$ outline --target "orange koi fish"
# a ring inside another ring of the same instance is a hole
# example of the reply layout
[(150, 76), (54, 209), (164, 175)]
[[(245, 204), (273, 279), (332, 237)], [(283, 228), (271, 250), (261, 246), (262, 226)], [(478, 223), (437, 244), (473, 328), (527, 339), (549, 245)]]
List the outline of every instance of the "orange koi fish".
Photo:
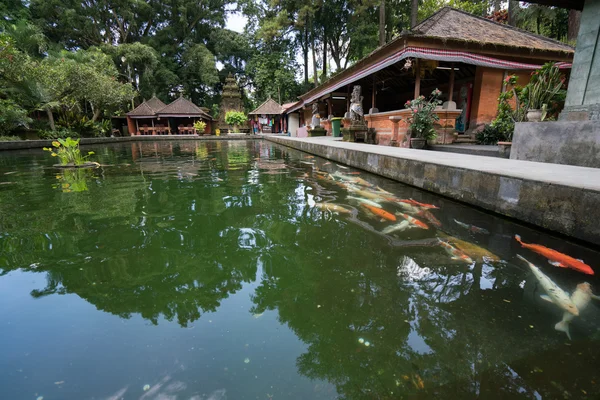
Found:
[(538, 244), (529, 244), (522, 242), (520, 235), (515, 235), (515, 239), (525, 248), (529, 249), (547, 258), (550, 264), (562, 268), (570, 268), (589, 275), (594, 275), (594, 272), (592, 268), (581, 260), (575, 259), (565, 254)]
[(416, 206), (427, 209), (438, 209), (440, 208), (436, 206), (431, 204), (422, 203), (412, 199), (402, 199), (404, 200), (399, 200), (401, 201), (411, 205)]
[(428, 229), (428, 226), (424, 223), (421, 221), (406, 214), (402, 213), (397, 213), (397, 215), (401, 216), (405, 219), (411, 224), (423, 229)]
[(437, 228), (441, 228), (442, 224), (441, 223), (430, 211), (426, 210), (422, 210), (422, 211), (417, 214), (417, 215), (422, 217), (426, 219)]
[(448, 243), (438, 238), (440, 244), (444, 249), (451, 257), (452, 260), (462, 261), (466, 262), (470, 264), (474, 261), (467, 255), (458, 249), (454, 247)]
[(348, 172), (347, 175), (359, 175), (362, 173), (358, 172)]
[(362, 203), (361, 205), (365, 207), (375, 215), (388, 220), (391, 221), (396, 221), (396, 217), (392, 214), (380, 208), (375, 207), (367, 204)]

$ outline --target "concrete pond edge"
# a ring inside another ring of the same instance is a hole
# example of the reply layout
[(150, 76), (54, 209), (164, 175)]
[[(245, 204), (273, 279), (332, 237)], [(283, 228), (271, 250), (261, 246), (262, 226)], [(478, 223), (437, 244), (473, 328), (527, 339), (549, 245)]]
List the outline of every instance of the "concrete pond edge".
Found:
[(546, 182), (475, 169), (438, 164), (431, 162), (397, 156), (373, 153), (367, 150), (342, 148), (322, 143), (266, 136), (266, 140), (325, 158), (376, 174), (511, 218), (574, 238), (581, 241), (600, 246), (600, 191), (594, 189)]

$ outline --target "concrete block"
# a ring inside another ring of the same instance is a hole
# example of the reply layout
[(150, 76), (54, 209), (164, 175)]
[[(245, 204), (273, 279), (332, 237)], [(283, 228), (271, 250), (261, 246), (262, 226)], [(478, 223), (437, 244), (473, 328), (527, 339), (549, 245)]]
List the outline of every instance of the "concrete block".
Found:
[(511, 152), (511, 159), (522, 160), (600, 168), (600, 125), (593, 121), (556, 121), (558, 122), (522, 123), (516, 123)]

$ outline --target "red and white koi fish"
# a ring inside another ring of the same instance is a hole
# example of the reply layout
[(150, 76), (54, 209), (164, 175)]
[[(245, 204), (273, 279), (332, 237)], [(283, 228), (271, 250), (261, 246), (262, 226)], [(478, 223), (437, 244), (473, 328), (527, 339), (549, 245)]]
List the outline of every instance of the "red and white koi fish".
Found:
[(550, 264), (562, 268), (570, 268), (589, 275), (594, 275), (594, 272), (592, 268), (581, 260), (576, 259), (560, 252), (541, 245), (524, 243), (519, 235), (515, 235), (515, 239), (525, 248), (529, 249), (547, 258)]
[(449, 244), (449, 243), (442, 240), (438, 238), (440, 244), (444, 249), (451, 257), (452, 260), (461, 261), (463, 261), (469, 264), (473, 264), (473, 260), (467, 255), (458, 249)]
[(464, 228), (469, 230), (470, 232), (482, 234), (490, 234), (488, 233), (490, 232), (483, 228), (478, 227), (474, 225), (467, 224), (454, 219), (455, 223)]
[(429, 211), (427, 210), (423, 210), (416, 214), (426, 219), (437, 228), (441, 228), (442, 226), (441, 222)]
[(541, 272), (539, 268), (521, 256), (517, 255), (518, 258), (527, 263), (533, 273), (548, 296), (548, 298), (542, 297), (543, 299), (548, 300), (557, 305), (566, 311), (576, 316), (579, 316), (579, 310), (565, 291), (563, 290), (547, 276)]
[(425, 223), (404, 213), (398, 213), (396, 214), (400, 216), (409, 222), (410, 224), (423, 229), (427, 229), (429, 228)]
[[(590, 283), (585, 282), (577, 285), (576, 289), (573, 293), (570, 298), (579, 311), (580, 313), (586, 309), (592, 298), (600, 301), (600, 297), (593, 294)], [(564, 311), (562, 320), (555, 325), (555, 329), (558, 331), (565, 332), (571, 341), (571, 338), (569, 328), (570, 322), (576, 317), (571, 312)], [(548, 296), (543, 295), (541, 297), (548, 301), (552, 301), (552, 299)]]
[(412, 199), (404, 199), (400, 201), (402, 201), (412, 205), (426, 209), (438, 209), (440, 208), (436, 206), (431, 204), (422, 203)]

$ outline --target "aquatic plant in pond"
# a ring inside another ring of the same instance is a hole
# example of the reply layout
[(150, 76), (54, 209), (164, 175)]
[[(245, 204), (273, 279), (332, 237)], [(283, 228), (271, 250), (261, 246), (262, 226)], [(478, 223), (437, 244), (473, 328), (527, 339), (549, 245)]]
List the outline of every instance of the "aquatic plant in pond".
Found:
[(52, 148), (43, 147), (43, 150), (50, 152), (53, 157), (58, 157), (61, 165), (65, 166), (70, 165), (79, 166), (83, 165), (90, 156), (94, 154), (94, 151), (90, 151), (83, 157), (79, 148), (79, 139), (73, 139), (69, 137), (65, 139), (58, 139), (52, 142)]

